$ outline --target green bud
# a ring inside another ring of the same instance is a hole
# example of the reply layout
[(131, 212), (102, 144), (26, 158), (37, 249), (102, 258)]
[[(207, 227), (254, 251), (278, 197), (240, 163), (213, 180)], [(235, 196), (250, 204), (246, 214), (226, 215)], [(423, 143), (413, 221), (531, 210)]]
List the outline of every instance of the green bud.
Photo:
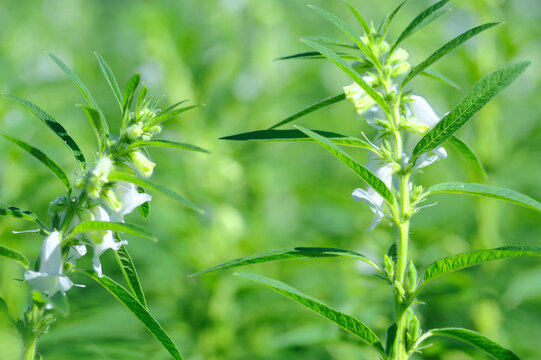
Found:
[(144, 132), (142, 128), (142, 122), (138, 122), (128, 127), (126, 131), (127, 138), (133, 141), (137, 140), (142, 136)]
[(411, 68), (410, 64), (406, 62), (403, 62), (401, 63), (393, 69), (392, 73), (392, 77), (397, 77), (405, 73), (411, 69)]
[(411, 260), (410, 259), (409, 269), (408, 267), (406, 286), (408, 293), (413, 293), (415, 290), (417, 286), (417, 276), (418, 278), (417, 270), (415, 266)]
[(120, 202), (111, 188), (107, 188), (107, 189), (103, 191), (102, 197), (103, 201), (107, 204), (107, 206), (116, 212), (118, 212), (122, 206), (121, 202)]
[(401, 48), (397, 48), (392, 54), (389, 59), (389, 63), (394, 65), (395, 64), (402, 62), (408, 59), (409, 57), (409, 53), (403, 49)]
[(155, 167), (155, 163), (151, 161), (140, 151), (132, 151), (129, 155), (131, 161), (139, 173), (145, 177), (150, 177), (153, 172), (153, 168)]
[(383, 264), (384, 262), (384, 270), (389, 280), (392, 281), (394, 277), (394, 266), (393, 261), (388, 255), (384, 255)]
[[(354, 83), (350, 85), (343, 88), (347, 100), (354, 104), (355, 110), (358, 114), (362, 114), (371, 108), (376, 104), (374, 100), (358, 85), (359, 84)], [(373, 78), (368, 76), (363, 79), (370, 83)]]
[(378, 43), (377, 50), (379, 54), (385, 54), (390, 48), (389, 44), (386, 41), (382, 40)]
[(394, 286), (398, 294), (401, 298), (404, 298), (405, 294), (405, 291), (402, 285), (402, 284), (397, 281), (395, 281), (394, 284)]
[(99, 198), (102, 188), (108, 181), (108, 174), (112, 171), (113, 165), (112, 160), (108, 157), (101, 157), (98, 161), (93, 171), (92, 170), (92, 175), (89, 181), (88, 188), (88, 195), (92, 198)]

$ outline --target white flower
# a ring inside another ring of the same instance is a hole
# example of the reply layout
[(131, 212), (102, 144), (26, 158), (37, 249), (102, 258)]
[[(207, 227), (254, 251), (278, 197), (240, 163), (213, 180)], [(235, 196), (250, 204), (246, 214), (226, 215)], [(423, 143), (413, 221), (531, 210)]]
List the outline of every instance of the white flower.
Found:
[(92, 173), (92, 177), (90, 179), (88, 189), (88, 194), (93, 198), (98, 198), (103, 187), (108, 181), (108, 177), (113, 168), (113, 164), (112, 160), (108, 157), (101, 157), (98, 161)]
[[(370, 188), (366, 190), (359, 188), (354, 190), (352, 195), (354, 200), (364, 202), (368, 205), (374, 214), (374, 218), (367, 231), (371, 231), (376, 226), (380, 223), (384, 216), (384, 208), (383, 210), (384, 199), (374, 189)], [(392, 163), (387, 163), (375, 170), (374, 174), (388, 186), (386, 187), (390, 187), (392, 182), (392, 175), (394, 167)], [(375, 164), (373, 160), (366, 166), (369, 168), (373, 168)]]
[(151, 195), (144, 193), (139, 193), (136, 186), (134, 184), (126, 182), (117, 182), (113, 191), (117, 199), (120, 206), (111, 210), (115, 211), (111, 215), (112, 221), (119, 222), (124, 222), (124, 216), (130, 213), (135, 209), (141, 205), (146, 202), (151, 201), (152, 197)]
[(68, 262), (74, 264), (76, 260), (86, 255), (87, 251), (86, 247), (83, 243), (79, 245), (73, 245), (69, 250), (68, 254), (66, 258), (66, 262)]
[(61, 248), (61, 237), (59, 232), (56, 231), (49, 234), (43, 243), (41, 251), (39, 272), (29, 271), (24, 272), (24, 279), (32, 288), (45, 294), (50, 298), (60, 291), (63, 294), (73, 286), (72, 282), (67, 276), (62, 273), (63, 267)]

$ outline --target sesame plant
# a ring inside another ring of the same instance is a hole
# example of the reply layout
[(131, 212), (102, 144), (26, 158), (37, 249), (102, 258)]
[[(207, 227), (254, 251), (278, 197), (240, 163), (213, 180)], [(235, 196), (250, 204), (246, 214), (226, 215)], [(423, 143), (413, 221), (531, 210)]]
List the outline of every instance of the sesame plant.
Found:
[[(359, 340), (375, 351), (374, 355), (366, 357), (390, 360), (404, 360), (419, 353), (439, 336), (454, 338), (471, 345), (495, 359), (519, 359), (512, 351), (479, 333), (468, 329), (446, 327), (424, 330), (417, 315), (423, 306), (430, 307), (430, 298), (422, 298), (422, 292), (432, 281), (449, 273), (494, 260), (541, 254), (541, 248), (514, 246), (477, 250), (435, 260), (421, 273), (417, 270), (415, 254), (409, 251), (410, 220), (417, 213), (432, 203), (426, 201), (434, 194), (443, 193), (462, 194), (498, 199), (541, 212), (541, 203), (516, 191), (478, 183), (448, 182), (425, 187), (417, 183), (417, 175), (422, 169), (447, 157), (446, 147), (454, 147), (476, 171), (486, 177), (482, 164), (471, 148), (455, 135), (476, 113), (527, 69), (529, 62), (516, 63), (490, 73), (476, 83), (459, 103), (442, 117), (436, 115), (426, 98), (413, 91), (412, 84), (419, 75), (453, 85), (446, 77), (429, 69), (431, 65), (448, 53), (471, 38), (499, 24), (495, 23), (483, 24), (462, 33), (435, 51), (425, 60), (414, 66), (408, 62), (408, 52), (402, 48), (403, 41), (445, 13), (447, 0), (442, 0), (423, 11), (409, 23), (396, 39), (387, 39), (388, 31), (393, 19), (406, 2), (402, 3), (377, 26), (367, 23), (356, 9), (347, 3), (362, 30), (361, 35), (335, 15), (316, 7), (311, 7), (346, 35), (347, 41), (321, 36), (305, 38), (303, 42), (314, 50), (289, 56), (281, 59), (328, 59), (354, 81), (339, 94), (322, 100), (265, 129), (228, 136), (223, 139), (242, 141), (289, 141), (317, 143), (356, 173), (367, 187), (353, 190), (353, 199), (367, 205), (375, 215), (369, 231), (385, 219), (392, 223), (397, 235), (389, 250), (378, 259), (372, 259), (360, 253), (336, 248), (315, 248), (299, 247), (238, 258), (204, 270), (198, 274), (253, 264), (286, 259), (331, 257), (356, 259), (372, 266), (383, 285), (389, 288), (393, 301), (391, 325), (385, 334), (377, 334), (357, 318), (334, 309), (320, 301), (280, 281), (249, 273), (236, 274), (266, 286), (317, 313), (357, 336)], [(313, 130), (300, 126), (289, 129), (279, 128), (317, 110), (347, 99), (354, 106), (355, 116), (365, 120), (365, 124), (376, 129), (377, 135), (371, 140), (360, 130), (361, 136), (344, 135), (329, 131)], [(366, 150), (369, 156), (366, 164), (358, 161), (344, 150), (345, 146)]]
[[(120, 110), (120, 128), (117, 134), (110, 132), (105, 116), (85, 85), (62, 61), (52, 54), (49, 55), (77, 86), (88, 105), (79, 105), (93, 127), (98, 144), (92, 163), (88, 164), (80, 148), (60, 123), (38, 106), (29, 101), (13, 95), (3, 94), (31, 112), (61, 139), (71, 152), (79, 166), (77, 176), (74, 180), (51, 158), (32, 145), (6, 134), (2, 136), (29, 153), (49, 169), (65, 187), (65, 192), (50, 201), (47, 220), (33, 212), (0, 202), (0, 215), (6, 215), (33, 222), (33, 229), (24, 232), (43, 237), (39, 258), (31, 262), (20, 252), (0, 245), (0, 256), (18, 262), (24, 269), (24, 280), (20, 285), (29, 288), (29, 306), (21, 319), (10, 317), (5, 301), (0, 298), (0, 307), (7, 315), (23, 341), (22, 360), (42, 359), (37, 349), (38, 338), (46, 332), (57, 318), (68, 313), (68, 302), (66, 294), (75, 284), (77, 273), (86, 276), (100, 284), (137, 317), (175, 359), (182, 359), (180, 352), (164, 329), (150, 314), (134, 263), (127, 250), (127, 243), (122, 234), (129, 234), (155, 240), (151, 232), (136, 224), (125, 222), (123, 217), (137, 209), (145, 219), (149, 214), (149, 203), (153, 197), (147, 191), (162, 193), (199, 212), (203, 211), (187, 199), (166, 187), (148, 180), (152, 175), (155, 164), (150, 158), (146, 148), (157, 147), (206, 152), (203, 148), (180, 142), (152, 139), (162, 131), (162, 123), (199, 105), (181, 106), (185, 101), (178, 102), (162, 109), (158, 108), (161, 98), (153, 99), (138, 73), (131, 77), (122, 93), (110, 68), (103, 58), (96, 53), (100, 68), (113, 93)], [(126, 285), (120, 284), (104, 274), (99, 257), (109, 249), (113, 252)], [(93, 270), (80, 268), (76, 262), (90, 251)]]

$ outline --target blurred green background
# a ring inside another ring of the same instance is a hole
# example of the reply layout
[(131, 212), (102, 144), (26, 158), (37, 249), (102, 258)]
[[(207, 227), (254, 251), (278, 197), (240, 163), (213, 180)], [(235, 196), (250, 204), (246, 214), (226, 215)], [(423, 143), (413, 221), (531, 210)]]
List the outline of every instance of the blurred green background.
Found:
[[(260, 144), (217, 141), (218, 136), (264, 128), (320, 99), (339, 93), (351, 81), (330, 63), (319, 61), (273, 62), (274, 58), (308, 50), (297, 38), (310, 35), (342, 36), (334, 27), (306, 6), (308, 1), (246, 0), (166, 1), (0, 0), (0, 91), (26, 98), (43, 107), (65, 126), (91, 160), (96, 146), (84, 113), (73, 105), (84, 101), (74, 86), (44, 52), (50, 50), (66, 62), (87, 85), (113, 124), (119, 118), (115, 103), (92, 53), (97, 50), (107, 59), (122, 86), (138, 70), (154, 95), (166, 94), (165, 104), (186, 98), (207, 105), (167, 124), (161, 138), (195, 143), (212, 151), (211, 155), (151, 149), (157, 167), (153, 179), (184, 194), (207, 210), (202, 217), (159, 195), (154, 196), (147, 225), (161, 238), (157, 245), (134, 237), (128, 246), (138, 268), (151, 310), (189, 359), (373, 359), (376, 354), (334, 325), (269, 290), (225, 272), (187, 279), (190, 273), (237, 256), (293, 246), (327, 246), (356, 250), (378, 259), (394, 239), (393, 228), (383, 223), (370, 233), (364, 231), (373, 219), (368, 207), (351, 200), (351, 190), (362, 185), (356, 175), (315, 145), (275, 143)], [(498, 20), (506, 23), (481, 35), (433, 66), (462, 86), (459, 91), (424, 78), (415, 81), (415, 92), (427, 97), (440, 115), (448, 111), (480, 77), (508, 63), (529, 59), (535, 61), (526, 73), (459, 133), (481, 156), (489, 175), (488, 183), (509, 187), (541, 199), (541, 140), (540, 103), (541, 3), (536, 0), (454, 0), (451, 12), (403, 43), (415, 65), (450, 38), (482, 22)], [(451, 275), (429, 286), (421, 296), (427, 304), (418, 306), (424, 328), (454, 326), (473, 328), (510, 347), (524, 359), (541, 359), (541, 261), (533, 257), (487, 265)], [(495, 202), (442, 194), (436, 206), (421, 212), (414, 220), (412, 252), (422, 268), (437, 258), (460, 252), (509, 244), (540, 245), (541, 215), (528, 210)], [(87, 286), (69, 291), (71, 314), (58, 320), (38, 344), (44, 359), (168, 359), (168, 355), (135, 318), (100, 287), (81, 279)], [(317, 259), (266, 264), (244, 269), (279, 279), (343, 311), (351, 313), (372, 327), (382, 338), (392, 319), (390, 290), (365, 268), (349, 260)], [(42, 165), (5, 140), (0, 141), (0, 200), (33, 210), (46, 219), (48, 202), (63, 190)], [(0, 131), (37, 145), (73, 174), (78, 169), (69, 152), (39, 120), (6, 98), (0, 98)], [(356, 135), (361, 131), (373, 132), (354, 116), (350, 103), (340, 103), (302, 119), (301, 125)], [(19, 281), (23, 269), (0, 258), (0, 296), (6, 299), (13, 316), (25, 311), (28, 287)], [(449, 158), (430, 167), (416, 179), (425, 186), (442, 181), (482, 181), (449, 149)], [(31, 234), (12, 235), (11, 231), (29, 229), (29, 224), (4, 217), (0, 221), (0, 243), (36, 258), (41, 239)], [(422, 358), (452, 360), (487, 358), (472, 348), (451, 340), (435, 339)], [(0, 359), (18, 359), (21, 344), (5, 318), (0, 317)], [(366, 18), (378, 21), (398, 4), (398, 0), (374, 1), (351, 0)], [(416, 14), (431, 3), (417, 0), (406, 5), (392, 26), (390, 36), (397, 36)], [(341, 1), (310, 0), (356, 25), (355, 20)], [(111, 254), (105, 254), (104, 272), (118, 276)], [(130, 220), (143, 223), (137, 213)], [(350, 151), (362, 159), (367, 155)]]

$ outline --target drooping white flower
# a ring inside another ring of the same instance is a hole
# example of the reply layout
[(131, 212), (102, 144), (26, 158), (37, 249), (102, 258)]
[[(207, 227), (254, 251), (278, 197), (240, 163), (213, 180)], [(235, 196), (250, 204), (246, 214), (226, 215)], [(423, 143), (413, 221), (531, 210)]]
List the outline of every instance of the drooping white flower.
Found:
[(80, 244), (78, 245), (74, 245), (70, 247), (68, 254), (66, 258), (66, 262), (68, 262), (74, 264), (76, 260), (84, 256), (87, 252), (86, 246), (84, 244)]
[(114, 209), (114, 212), (111, 216), (111, 221), (117, 221), (124, 222), (124, 216), (130, 213), (138, 207), (148, 201), (152, 200), (152, 196), (146, 193), (141, 193), (137, 190), (137, 186), (131, 183), (120, 181), (118, 181), (114, 189), (114, 192), (120, 204), (120, 208)]
[[(352, 196), (355, 201), (365, 202), (374, 214), (374, 218), (367, 231), (371, 231), (376, 226), (380, 223), (384, 216), (384, 209), (383, 207), (384, 201), (383, 197), (370, 187), (368, 190), (358, 188), (354, 190)], [(391, 186), (394, 167), (392, 163), (388, 163), (374, 169), (374, 174), (389, 187)], [(371, 160), (367, 166), (371, 170), (376, 166), (375, 161)]]
[(40, 265), (39, 272), (27, 270), (24, 274), (24, 279), (32, 288), (45, 294), (50, 298), (58, 292), (65, 294), (73, 285), (72, 281), (63, 273), (63, 265), (61, 249), (61, 234), (57, 231), (49, 234), (42, 244), (40, 259)]

